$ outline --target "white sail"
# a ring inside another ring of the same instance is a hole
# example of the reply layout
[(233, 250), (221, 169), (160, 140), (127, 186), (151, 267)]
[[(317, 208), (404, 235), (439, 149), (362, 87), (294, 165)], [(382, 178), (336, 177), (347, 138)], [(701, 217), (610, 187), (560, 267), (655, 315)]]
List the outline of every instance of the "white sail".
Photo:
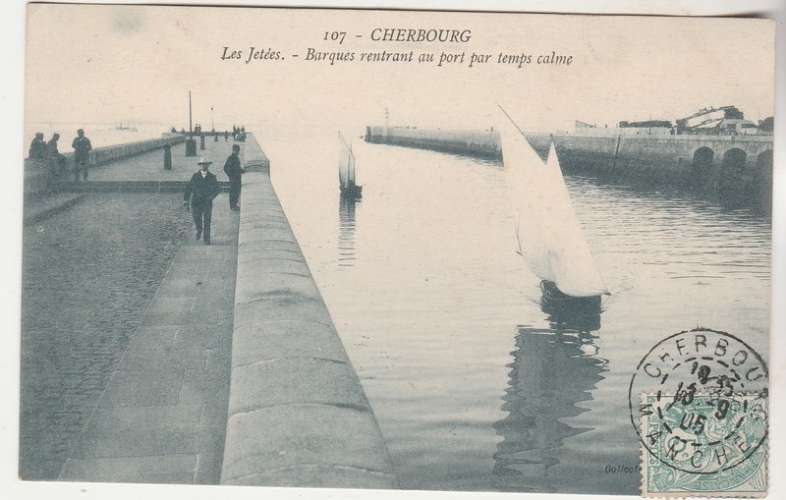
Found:
[(563, 177), (555, 149), (552, 143), (547, 162), (543, 162), (523, 135), (508, 117), (499, 128), (502, 145), (503, 161), (511, 197), (514, 222), (520, 250), (533, 273), (541, 279), (554, 282), (558, 289), (567, 295), (575, 297), (590, 297), (608, 293), (595, 267), (593, 259), (577, 218)]
[(545, 201), (545, 191), (542, 187), (546, 173), (545, 166), (540, 158), (510, 121), (505, 119), (499, 128), (505, 173), (509, 189), (515, 233), (520, 252), (535, 275), (544, 280), (554, 281), (555, 277), (551, 267), (544, 235), (545, 230), (543, 226)]
[(339, 175), (340, 185), (343, 190), (355, 184), (355, 159), (350, 146), (346, 142), (342, 134), (339, 132), (340, 143), (339, 158)]
[(548, 206), (546, 238), (549, 249), (550, 266), (554, 276), (554, 281), (561, 292), (574, 297), (587, 297), (608, 294), (607, 290), (596, 267), (588, 244), (573, 206), (561, 169), (555, 147), (552, 142), (546, 163), (548, 193), (550, 202)]
[(356, 185), (356, 172), (355, 163), (356, 165), (354, 154), (351, 145), (349, 145), (348, 150), (348, 180), (351, 185)]

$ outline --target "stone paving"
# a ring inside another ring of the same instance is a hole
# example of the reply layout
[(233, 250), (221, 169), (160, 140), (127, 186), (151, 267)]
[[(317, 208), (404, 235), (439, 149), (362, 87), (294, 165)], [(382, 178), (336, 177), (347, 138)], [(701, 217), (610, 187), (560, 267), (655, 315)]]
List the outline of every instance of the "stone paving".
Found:
[[(93, 202), (65, 211), (27, 230), (32, 236), (50, 228), (62, 234), (55, 248), (25, 246), (28, 297), (23, 307), (23, 365), (23, 431), (20, 456), (20, 474), (27, 479), (50, 479), (100, 481), (218, 483), (222, 459), (227, 405), (239, 213), (229, 211), (225, 192), (214, 203), (212, 246), (195, 241), (190, 219), (176, 193), (118, 194), (88, 195), (110, 206), (96, 210)], [(211, 168), (221, 182), (227, 180), (222, 168), (234, 142), (205, 138), (206, 150), (197, 150), (198, 157), (185, 158), (183, 143), (172, 147), (173, 170), (163, 170), (163, 150), (150, 152), (91, 169), (87, 184), (187, 181), (198, 168), (197, 161), (202, 155), (214, 162)], [(169, 269), (151, 279), (141, 267), (146, 261), (133, 258), (137, 247), (159, 254)], [(159, 224), (159, 199), (177, 208), (179, 224), (187, 225), (187, 236)], [(141, 295), (116, 275), (116, 264), (142, 280), (154, 294)], [(168, 254), (150, 243), (158, 237), (176, 238)], [(152, 199), (148, 206), (132, 209), (123, 200)], [(70, 316), (76, 317), (74, 336), (64, 329)], [(103, 219), (114, 212), (131, 220), (111, 222)], [(82, 268), (86, 266), (105, 271), (92, 279)], [(38, 302), (54, 307), (54, 314), (41, 314)], [(52, 302), (52, 292), (64, 294), (61, 302)], [(69, 398), (67, 388), (74, 385), (77, 397)], [(48, 386), (66, 386), (49, 395)], [(77, 293), (84, 287), (86, 300)], [(44, 381), (40, 373), (52, 375)]]
[(79, 438), (72, 444), (68, 458), (60, 473), (59, 480), (188, 483), (216, 484), (219, 479), (223, 453), (228, 395), (237, 247), (238, 214), (229, 210), (226, 194), (222, 194), (214, 202), (212, 244), (208, 247), (200, 241), (189, 240), (181, 245), (151, 304), (147, 308), (141, 328), (133, 338)]
[(33, 198), (25, 200), (24, 207), (24, 215), (23, 220), (26, 225), (42, 220), (53, 214), (70, 207), (84, 198), (84, 194), (66, 193), (54, 193), (44, 196), (37, 196)]
[[(224, 162), (231, 152), (233, 142), (230, 136), (228, 143), (221, 137), (217, 143), (211, 138), (205, 137), (205, 150), (199, 150), (199, 139), (197, 139), (197, 157), (185, 157), (185, 143), (177, 144), (171, 148), (172, 156), (172, 170), (163, 170), (164, 154), (163, 149), (146, 153), (91, 169), (89, 173), (88, 182), (117, 181), (188, 181), (193, 173), (199, 169), (197, 163), (200, 157), (204, 156), (213, 163), (210, 168), (220, 182), (229, 180), (223, 172)], [(245, 143), (237, 142), (241, 147), (240, 157), (242, 165), (244, 155)]]
[(182, 204), (182, 195), (149, 193), (83, 194), (80, 203), (47, 218), (24, 227), (22, 290), (21, 361), (20, 476), (26, 479), (56, 479), (67, 454), (70, 440), (80, 432), (100, 397), (131, 338), (135, 336), (142, 323), (145, 308), (153, 298), (182, 241), (191, 236), (191, 221)]

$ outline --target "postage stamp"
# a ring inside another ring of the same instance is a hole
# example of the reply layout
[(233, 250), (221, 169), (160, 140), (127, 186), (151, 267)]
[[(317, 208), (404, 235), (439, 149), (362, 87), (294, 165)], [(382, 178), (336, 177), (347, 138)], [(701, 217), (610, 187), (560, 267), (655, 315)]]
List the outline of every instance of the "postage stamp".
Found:
[(763, 497), (767, 491), (767, 398), (758, 393), (743, 393), (727, 397), (716, 395), (696, 395), (684, 398), (674, 395), (649, 394), (642, 396), (642, 406), (657, 410), (642, 412), (641, 427), (646, 444), (641, 453), (642, 495), (646, 497), (663, 497), (704, 496)]
[[(632, 377), (629, 392), (631, 419), (641, 441), (641, 494), (646, 497), (724, 496), (747, 497), (765, 497), (767, 490), (768, 390), (766, 365), (757, 352), (740, 339), (728, 333), (700, 328), (671, 335), (655, 345), (641, 361)], [(639, 404), (632, 404), (637, 396)]]

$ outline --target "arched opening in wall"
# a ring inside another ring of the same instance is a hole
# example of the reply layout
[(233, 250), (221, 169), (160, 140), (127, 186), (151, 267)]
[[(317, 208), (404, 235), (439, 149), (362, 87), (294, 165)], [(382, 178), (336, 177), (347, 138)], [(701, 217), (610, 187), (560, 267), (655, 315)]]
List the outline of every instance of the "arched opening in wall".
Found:
[(746, 204), (746, 189), (744, 179), (744, 174), (747, 155), (741, 148), (732, 148), (725, 152), (722, 162), (718, 186), (722, 201), (726, 206), (735, 207)]
[(705, 146), (699, 148), (694, 152), (692, 166), (692, 184), (697, 187), (705, 185), (711, 176), (712, 169), (712, 165), (714, 158), (714, 151), (710, 148)]
[(767, 213), (771, 212), (772, 199), (773, 161), (773, 150), (767, 150), (757, 156), (753, 187), (752, 191), (757, 203), (757, 207)]

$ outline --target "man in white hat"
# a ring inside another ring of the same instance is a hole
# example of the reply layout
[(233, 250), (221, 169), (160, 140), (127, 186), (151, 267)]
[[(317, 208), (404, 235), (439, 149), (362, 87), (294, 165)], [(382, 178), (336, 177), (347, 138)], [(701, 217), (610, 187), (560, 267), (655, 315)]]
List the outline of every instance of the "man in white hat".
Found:
[(201, 169), (193, 174), (190, 181), (187, 186), (184, 197), (184, 202), (187, 207), (190, 202), (193, 217), (196, 229), (196, 239), (199, 240), (204, 233), (204, 243), (210, 245), (210, 231), (212, 212), (212, 203), (214, 198), (219, 194), (220, 190), (216, 176), (208, 170), (211, 162), (203, 157), (197, 162)]

